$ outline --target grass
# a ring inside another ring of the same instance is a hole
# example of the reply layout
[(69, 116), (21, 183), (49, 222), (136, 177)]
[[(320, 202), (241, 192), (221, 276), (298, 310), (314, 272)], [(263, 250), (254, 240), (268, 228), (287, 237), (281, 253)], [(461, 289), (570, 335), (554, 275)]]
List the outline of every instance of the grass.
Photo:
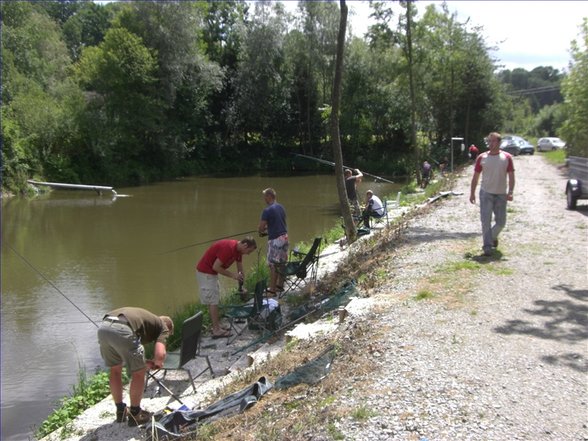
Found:
[(376, 416), (376, 413), (372, 410), (364, 406), (361, 406), (357, 408), (352, 412), (352, 417), (357, 420), (360, 421), (364, 421), (374, 416)]
[(418, 301), (424, 300), (431, 299), (435, 296), (434, 295), (431, 291), (425, 290), (421, 290), (415, 295), (414, 299)]
[[(78, 382), (73, 388), (72, 395), (61, 400), (59, 407), (50, 414), (48, 418), (44, 421), (36, 432), (35, 437), (39, 439), (44, 437), (63, 426), (63, 437), (72, 433), (69, 423), (85, 410), (91, 407), (102, 400), (110, 394), (108, 372), (104, 371), (99, 372), (88, 378), (84, 369), (80, 368)], [(129, 377), (125, 377), (125, 384)]]
[(548, 162), (554, 165), (563, 165), (565, 164), (566, 156), (566, 150), (564, 149), (559, 149), (557, 150), (551, 151), (543, 153), (543, 155)]

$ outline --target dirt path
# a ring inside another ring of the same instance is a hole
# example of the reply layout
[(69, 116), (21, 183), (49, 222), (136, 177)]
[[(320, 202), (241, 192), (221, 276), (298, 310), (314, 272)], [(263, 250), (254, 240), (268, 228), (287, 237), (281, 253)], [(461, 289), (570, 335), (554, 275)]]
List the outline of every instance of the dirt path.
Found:
[[(411, 221), (404, 243), (384, 265), (388, 280), (378, 286), (373, 294), (380, 311), (368, 327), (378, 331), (357, 345), (375, 369), (363, 378), (349, 378), (331, 412), (347, 414), (334, 424), (337, 431), (349, 440), (519, 440), (588, 440), (588, 290), (587, 273), (588, 251), (588, 205), (572, 212), (565, 209), (565, 176), (538, 156), (514, 158), (517, 177), (514, 202), (509, 205), (507, 226), (501, 235), (498, 250), (492, 258), (481, 257), (479, 207), (468, 202), (471, 166), (458, 181), (455, 190), (464, 192), (464, 196), (445, 201), (429, 215)], [(332, 432), (314, 431), (311, 439), (332, 439)], [(357, 408), (368, 411), (367, 419), (357, 418)]]

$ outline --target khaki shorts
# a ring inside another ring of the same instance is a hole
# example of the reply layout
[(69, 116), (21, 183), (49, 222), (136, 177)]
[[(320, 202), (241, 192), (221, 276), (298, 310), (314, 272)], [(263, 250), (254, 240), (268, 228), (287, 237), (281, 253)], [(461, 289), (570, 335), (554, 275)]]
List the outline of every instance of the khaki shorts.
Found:
[(98, 338), (101, 355), (107, 367), (111, 367), (120, 365), (124, 363), (131, 372), (134, 372), (145, 368), (145, 362), (144, 349), (140, 342), (140, 340), (129, 326), (123, 323), (104, 321), (98, 329)]
[(218, 305), (220, 302), (220, 287), (218, 277), (218, 275), (215, 275), (204, 273), (197, 271), (196, 274), (197, 281), (199, 285), (200, 291), (200, 300), (201, 304), (206, 305)]

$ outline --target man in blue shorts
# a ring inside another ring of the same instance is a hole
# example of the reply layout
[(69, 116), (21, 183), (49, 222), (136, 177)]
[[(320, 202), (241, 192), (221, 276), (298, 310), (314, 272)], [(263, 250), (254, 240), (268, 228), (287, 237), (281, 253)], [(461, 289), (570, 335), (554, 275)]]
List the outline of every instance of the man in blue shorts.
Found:
[(276, 265), (287, 263), (288, 257), (288, 250), (289, 246), (286, 221), (286, 213), (284, 207), (276, 201), (276, 191), (272, 188), (268, 188), (262, 191), (267, 206), (262, 213), (260, 222), (258, 228), (260, 235), (268, 235), (268, 245), (267, 260), (270, 270), (270, 281), (268, 293), (275, 296), (278, 290), (283, 290), (283, 276), (277, 272)]

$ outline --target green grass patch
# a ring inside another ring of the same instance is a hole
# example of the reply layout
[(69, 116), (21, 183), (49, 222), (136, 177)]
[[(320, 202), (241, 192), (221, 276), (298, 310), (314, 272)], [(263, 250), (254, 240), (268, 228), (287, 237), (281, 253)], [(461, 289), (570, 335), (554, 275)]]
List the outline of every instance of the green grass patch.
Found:
[(343, 440), (345, 439), (345, 435), (337, 428), (333, 422), (330, 422), (327, 427), (327, 430), (333, 440)]
[[(79, 373), (78, 382), (73, 388), (71, 396), (62, 399), (58, 408), (52, 412), (46, 420), (40, 426), (35, 435), (37, 439), (43, 438), (54, 431), (62, 427), (69, 433), (72, 433), (69, 423), (76, 417), (84, 411), (102, 400), (110, 394), (109, 381), (109, 373), (103, 370), (88, 378), (85, 370), (80, 369)], [(128, 382), (128, 377), (124, 377), (123, 382)], [(115, 416), (113, 411), (112, 417)]]
[(493, 266), (491, 265), (486, 268), (490, 271), (495, 274), (505, 276), (514, 274), (514, 270), (510, 268), (498, 266)]
[(431, 291), (425, 290), (421, 290), (415, 295), (414, 299), (418, 301), (429, 299), (431, 299), (435, 296), (434, 295)]
[(560, 149), (551, 151), (547, 152), (544, 152), (543, 155), (548, 162), (555, 165), (563, 165), (565, 164), (566, 156), (566, 150), (564, 149)]
[(376, 416), (376, 412), (364, 406), (360, 406), (354, 410), (353, 411), (351, 415), (353, 418), (359, 421), (364, 421), (374, 416)]
[(444, 265), (435, 272), (449, 273), (453, 273), (458, 272), (463, 270), (474, 271), (480, 270), (483, 266), (479, 263), (471, 260), (464, 261), (451, 263)]

